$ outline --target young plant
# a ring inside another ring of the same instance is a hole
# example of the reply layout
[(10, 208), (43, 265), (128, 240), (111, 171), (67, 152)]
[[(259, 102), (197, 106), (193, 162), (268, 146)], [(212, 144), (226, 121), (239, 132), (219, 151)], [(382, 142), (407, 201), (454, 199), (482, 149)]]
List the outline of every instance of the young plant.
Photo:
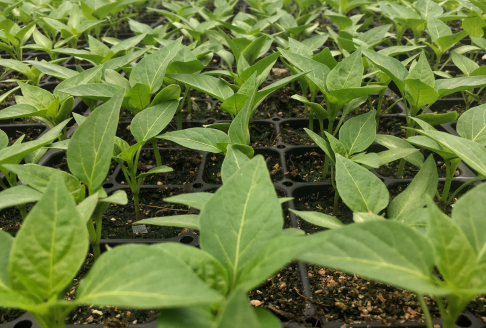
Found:
[[(484, 222), (482, 214), (486, 209), (485, 204), (476, 200), (486, 198), (486, 186), (482, 184), (469, 192), (457, 201), (452, 211), (452, 219), (442, 213), (428, 196), (427, 209), (420, 212), (420, 216), (426, 223), (426, 234), (422, 233), (401, 223), (388, 220), (381, 220), (354, 224), (321, 233), (322, 243), (298, 259), (306, 262), (327, 267), (331, 267), (411, 291), (416, 293), (424, 313), (427, 327), (433, 328), (432, 319), (423, 295), (427, 294), (433, 296), (438, 304), (444, 328), (452, 328), (466, 306), (476, 296), (486, 292), (486, 285), (484, 279), (484, 253), (486, 236), (482, 227)], [(444, 297), (447, 301), (447, 308), (444, 302)]]
[[(339, 155), (343, 158), (362, 165), (367, 168), (377, 168), (389, 162), (405, 157), (410, 156), (419, 150), (412, 147), (403, 147), (377, 153), (368, 153), (364, 152), (376, 140), (376, 132), (375, 111), (373, 110), (368, 113), (349, 119), (342, 127), (339, 131), (339, 140), (329, 133), (325, 131), (325, 139), (308, 129), (304, 129), (307, 133), (324, 152), (326, 156), (323, 169), (323, 178), (327, 177), (329, 162), (331, 167), (331, 182), (335, 191), (333, 211), (334, 215), (338, 215), (339, 211), (338, 203), (339, 199), (339, 188), (334, 181), (334, 173), (336, 165), (337, 155)], [(336, 173), (336, 182), (339, 176)]]
[(23, 47), (31, 37), (34, 32), (36, 28), (36, 22), (34, 21), (26, 25), (21, 28), (13, 21), (9, 19), (2, 15), (0, 18), (0, 49), (11, 55), (15, 59), (21, 61), (23, 60), (23, 53), (22, 51)]
[[(438, 131), (425, 122), (415, 119), (416, 121), (423, 130), (414, 130), (424, 136), (414, 136), (407, 138), (407, 141), (414, 145), (418, 146), (433, 152), (441, 156), (444, 160), (446, 167), (446, 178), (442, 195), (437, 192), (437, 198), (443, 211), (462, 189), (475, 183), (486, 179), (486, 167), (482, 162), (486, 157), (486, 153), (484, 150), (484, 135), (482, 130), (486, 127), (484, 123), (477, 122), (484, 122), (482, 118), (486, 115), (486, 106), (482, 105), (477, 107), (472, 108), (460, 117), (457, 124), (457, 130), (460, 137), (450, 136), (454, 138), (450, 138), (444, 133)], [(474, 169), (479, 175), (475, 178), (470, 180), (463, 184), (450, 195), (450, 189), (453, 177), (461, 160)]]
[[(44, 194), (29, 214), (15, 238), (0, 230), (0, 306), (27, 310), (42, 328), (65, 328), (65, 317), (79, 305), (115, 306), (137, 308), (157, 308), (198, 305), (221, 301), (222, 296), (212, 289), (186, 264), (156, 246), (138, 245), (124, 245), (105, 253), (93, 266), (87, 276), (80, 282), (75, 301), (69, 302), (64, 300), (66, 294), (72, 286), (72, 282), (85, 260), (88, 250), (88, 234), (84, 226), (94, 206), (76, 205), (64, 183), (63, 179), (58, 172), (52, 178)], [(144, 284), (140, 286), (130, 283), (134, 276), (144, 280)], [(191, 292), (185, 297), (179, 293), (189, 286)]]
[[(18, 198), (15, 197), (10, 190), (18, 185), (17, 174), (11, 171), (4, 165), (9, 164), (18, 164), (23, 160), (28, 163), (37, 163), (46, 152), (41, 150), (42, 147), (49, 145), (56, 139), (69, 121), (70, 120), (66, 120), (55, 127), (36, 140), (23, 143), (22, 142), (25, 135), (20, 138), (12, 145), (8, 146), (9, 139), (6, 133), (0, 130), (0, 169), (4, 175), (9, 185), (4, 184), (3, 179), (0, 180), (0, 186), (5, 190), (9, 191), (10, 196), (7, 199), (8, 206), (12, 206), (17, 205), (23, 219), (27, 215), (22, 197)], [(27, 198), (30, 197), (28, 193), (23, 195)]]
[[(130, 147), (128, 143), (121, 139), (117, 138), (115, 144), (113, 159), (119, 163), (133, 196), (134, 206), (137, 221), (141, 219), (139, 204), (139, 197), (140, 187), (146, 177), (152, 174), (173, 172), (173, 168), (159, 164), (160, 157), (157, 162), (157, 166), (146, 172), (137, 174), (139, 157), (143, 146), (148, 140), (155, 140), (154, 137), (161, 133), (164, 128), (169, 124), (178, 108), (179, 100), (170, 100), (172, 101), (163, 102), (148, 108), (138, 114), (133, 118), (130, 130), (138, 143)], [(157, 147), (156, 156), (160, 154)]]
[[(480, 87), (486, 86), (486, 76), (470, 76), (448, 79), (435, 80), (434, 75), (427, 60), (424, 52), (421, 53), (418, 62), (413, 61), (409, 72), (399, 60), (367, 50), (362, 50), (366, 57), (370, 61), (384, 73), (390, 77), (398, 88), (403, 98), (406, 111), (408, 127), (413, 128), (416, 122), (411, 118), (418, 118), (432, 125), (442, 124), (453, 121), (458, 117), (455, 111), (444, 114), (438, 114), (426, 113), (426, 111), (438, 98), (460, 91), (468, 90)], [(402, 176), (405, 163), (402, 159), (397, 173), (397, 177)], [(407, 130), (407, 138), (414, 134), (414, 130)], [(426, 105), (424, 109), (421, 108)]]
[[(212, 307), (181, 307), (162, 311), (159, 318), (158, 327), (170, 326), (179, 319), (181, 314), (191, 315), (192, 322), (207, 322), (208, 326), (219, 327), (279, 327), (280, 323), (268, 310), (251, 307), (247, 298), (247, 292), (255, 288), (295, 257), (317, 244), (320, 240), (304, 235), (296, 229), (283, 229), (282, 210), (264, 160), (262, 156), (256, 156), (234, 172), (214, 194), (206, 193), (187, 194), (169, 198), (167, 201), (186, 204), (201, 210), (200, 214), (146, 219), (136, 224), (151, 224), (187, 227), (199, 230), (201, 249), (195, 248), (186, 245), (171, 243), (160, 244), (160, 248), (171, 254), (176, 254), (181, 260), (199, 268), (205, 268), (204, 272), (211, 272), (212, 287), (226, 297), (225, 302), (215, 303)], [(245, 319), (235, 321), (234, 317), (243, 317)]]

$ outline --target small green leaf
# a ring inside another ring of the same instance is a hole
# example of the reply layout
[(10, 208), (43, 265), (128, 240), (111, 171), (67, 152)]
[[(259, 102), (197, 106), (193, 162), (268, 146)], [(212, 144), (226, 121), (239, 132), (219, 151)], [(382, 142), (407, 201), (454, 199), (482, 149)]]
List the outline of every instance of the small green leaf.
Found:
[(389, 201), (389, 193), (386, 187), (380, 179), (370, 171), (351, 161), (337, 154), (336, 157), (336, 182), (339, 193), (346, 205), (355, 212), (370, 212), (377, 214), (387, 206)]
[(339, 131), (339, 139), (346, 148), (349, 155), (366, 150), (374, 141), (376, 133), (376, 122), (375, 118), (376, 112), (375, 110), (368, 111), (370, 112), (350, 119), (343, 125)]
[(165, 127), (169, 124), (178, 108), (179, 101), (173, 100), (171, 101), (163, 102), (151, 107), (147, 108), (135, 116), (132, 121), (130, 130), (132, 134), (138, 142), (146, 141), (160, 134)]
[(249, 160), (248, 156), (241, 152), (238, 148), (233, 145), (228, 145), (227, 147), (225, 159), (224, 159), (221, 170), (221, 177), (224, 184), (235, 172), (246, 164)]
[(326, 228), (331, 229), (335, 229), (343, 227), (344, 225), (340, 220), (330, 215), (315, 211), (301, 211), (289, 209), (292, 212), (306, 221), (317, 226)]
[(160, 226), (168, 226), (173, 227), (186, 228), (196, 230), (200, 230), (199, 223), (199, 215), (188, 214), (186, 215), (180, 215), (160, 217), (155, 217), (134, 222), (134, 225), (144, 224)]
[(184, 147), (188, 148), (202, 151), (206, 151), (214, 153), (220, 153), (220, 151), (216, 144), (223, 142), (230, 142), (228, 135), (220, 130), (208, 128), (192, 128), (179, 131), (170, 132), (157, 136), (157, 138), (168, 140), (175, 142), (179, 144)]
[(478, 142), (479, 143), (484, 146), (486, 146), (486, 105), (482, 105), (472, 108), (471, 108), (461, 115), (457, 123), (456, 128), (457, 132), (461, 137)]
[(193, 88), (197, 90), (205, 93), (221, 101), (223, 101), (230, 97), (234, 94), (233, 90), (224, 82), (219, 79), (210, 76), (198, 74), (168, 74), (167, 76)]
[(201, 211), (204, 206), (214, 194), (210, 193), (202, 192), (195, 192), (197, 193), (183, 194), (169, 197), (164, 199), (165, 202), (173, 203), (182, 204), (192, 207)]

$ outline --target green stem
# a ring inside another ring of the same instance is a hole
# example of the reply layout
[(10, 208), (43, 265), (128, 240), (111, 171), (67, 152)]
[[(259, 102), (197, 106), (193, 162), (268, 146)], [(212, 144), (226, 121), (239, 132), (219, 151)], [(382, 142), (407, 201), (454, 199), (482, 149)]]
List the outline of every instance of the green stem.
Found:
[(157, 167), (162, 166), (162, 162), (160, 152), (157, 144), (157, 140), (154, 136), (151, 140), (152, 145), (154, 152), (156, 160), (156, 165)]
[(329, 169), (329, 165), (330, 159), (328, 155), (326, 154), (325, 153), (325, 158), (324, 163), (322, 177), (324, 181), (327, 177), (327, 176)]
[(333, 215), (336, 216), (339, 214), (339, 205), (338, 207), (339, 201), (339, 193), (337, 189), (337, 188), (335, 189), (334, 200)]
[(441, 210), (444, 211), (447, 206), (447, 202), (451, 185), (454, 172), (450, 172), (457, 166), (452, 167), (450, 160), (445, 160), (446, 170), (446, 180), (444, 184), (444, 188), (442, 194), (441, 201)]
[(484, 178), (480, 176), (470, 180), (463, 184), (454, 191), (448, 199), (447, 201), (447, 205), (451, 203), (451, 202), (454, 198), (462, 189), (484, 179)]
[(136, 221), (139, 221), (141, 218), (141, 216), (139, 204), (139, 192), (137, 191), (138, 192), (133, 192), (134, 208), (135, 209)]
[(190, 95), (190, 89), (186, 84), (184, 97), (186, 98), (187, 102), (187, 110), (190, 115), (192, 112), (192, 103)]
[(431, 317), (428, 307), (426, 303), (423, 295), (419, 294), (417, 296), (420, 304), (422, 308), (424, 315), (427, 327), (428, 328), (433, 328), (432, 318)]
[(25, 204), (21, 204), (23, 205), (18, 205), (17, 207), (19, 210), (23, 220), (24, 219), (25, 219), (27, 215), (26, 206)]

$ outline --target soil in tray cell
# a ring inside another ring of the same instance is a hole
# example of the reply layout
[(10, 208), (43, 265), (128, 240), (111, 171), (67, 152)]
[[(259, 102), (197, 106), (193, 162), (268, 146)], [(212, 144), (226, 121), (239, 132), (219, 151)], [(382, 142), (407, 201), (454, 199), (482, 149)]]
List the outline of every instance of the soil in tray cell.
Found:
[[(184, 149), (168, 149), (160, 151), (162, 160), (162, 164), (168, 166), (173, 169), (173, 172), (167, 173), (153, 174), (146, 177), (142, 185), (180, 185), (194, 182), (197, 178), (200, 164), (202, 160), (202, 154), (196, 151)], [(153, 150), (145, 150), (147, 151), (142, 151), (138, 165), (138, 174), (146, 172), (155, 167), (156, 162)], [(126, 180), (122, 170), (116, 177), (117, 183), (126, 184)]]
[(391, 116), (381, 116), (379, 127), (377, 133), (380, 134), (385, 134), (394, 136), (402, 139), (406, 138), (406, 130), (401, 128), (407, 126), (406, 119), (405, 117)]
[[(329, 321), (343, 321), (348, 324), (369, 321), (378, 321), (385, 324), (389, 324), (407, 321), (424, 321), (424, 317), (417, 297), (414, 293), (396, 288), (378, 282), (373, 287), (370, 281), (357, 276), (338, 271), (317, 266), (308, 266), (308, 276), (312, 293), (311, 301), (315, 306), (318, 315), (324, 317)], [(439, 314), (438, 309), (433, 299), (426, 297), (432, 317), (438, 318)]]
[(293, 262), (268, 279), (264, 283), (255, 289), (249, 292), (249, 299), (252, 305), (268, 309), (279, 318), (282, 322), (295, 321), (300, 321), (300, 317), (304, 312), (306, 299), (302, 295), (301, 288), (302, 288), (299, 270), (298, 271), (297, 262)]
[[(330, 184), (329, 186), (303, 187), (293, 192), (294, 202), (296, 210), (305, 211), (315, 211), (335, 216), (333, 212), (334, 202), (334, 190)], [(340, 199), (338, 204), (339, 208), (339, 213), (336, 217), (346, 224), (353, 222), (353, 213)], [(307, 233), (314, 233), (322, 230), (326, 230), (325, 228), (319, 227), (298, 218), (299, 228), (303, 230)]]
[(254, 148), (261, 147), (270, 147), (276, 144), (277, 140), (278, 141), (276, 132), (275, 127), (273, 124), (266, 123), (250, 122), (249, 126), (250, 138), (250, 146)]
[[(112, 328), (124, 328), (128, 326), (128, 324), (139, 324), (149, 322), (154, 320), (157, 318), (158, 314), (157, 310), (143, 310), (112, 307), (100, 307), (81, 305), (76, 308), (66, 316), (66, 324), (86, 325), (87, 324), (105, 324), (105, 327)], [(94, 263), (94, 258), (92, 254), (88, 254), (85, 262), (78, 273), (73, 282), (73, 286), (67, 294), (64, 300), (74, 300), (79, 281), (85, 277)]]
[(205, 120), (211, 118), (217, 120), (231, 120), (231, 114), (225, 111), (220, 108), (221, 102), (213, 102), (209, 100), (199, 100), (193, 99), (193, 100), (191, 105), (192, 109), (190, 114), (187, 110), (187, 101), (183, 106), (182, 112), (183, 120), (187, 121), (191, 121)]
[(5, 132), (9, 134), (9, 141), (8, 145), (10, 146), (14, 144), (22, 135), (26, 135), (25, 136), (22, 142), (32, 141), (37, 139), (43, 132), (45, 130), (45, 126), (39, 125), (41, 126), (24, 128), (23, 127), (19, 127), (19, 129), (9, 127), (8, 129), (1, 129)]
[[(147, 225), (147, 233), (143, 234), (134, 234), (132, 228), (132, 223), (135, 222), (135, 214), (132, 194), (130, 190), (126, 190), (129, 201), (127, 205), (120, 205), (112, 204), (106, 211), (103, 216), (103, 220), (102, 239), (162, 239), (175, 237), (188, 230), (187, 229)], [(187, 189), (179, 188), (174, 188), (163, 187), (159, 188), (143, 188), (140, 192), (140, 202), (141, 220), (146, 218), (188, 214), (189, 210), (187, 206), (163, 202), (163, 198), (193, 191), (189, 186)]]
[[(280, 131), (282, 142), (288, 145), (314, 145), (314, 142), (309, 136), (303, 128), (309, 128), (309, 120), (298, 120), (300, 121), (287, 122), (282, 124)], [(312, 131), (321, 136), (321, 132), (319, 124), (317, 120), (318, 119), (314, 119)], [(327, 131), (328, 122), (325, 119), (324, 124), (324, 130)], [(337, 120), (334, 124), (334, 129), (338, 124)]]
[(303, 153), (295, 153), (290, 152), (286, 154), (286, 159), (288, 172), (284, 173), (286, 177), (298, 182), (315, 182), (330, 181), (330, 166), (328, 166), (328, 174), (324, 180), (322, 174), (323, 173), (324, 157), (324, 153), (319, 149), (312, 149)]
[[(466, 106), (463, 100), (461, 99), (458, 100), (454, 99), (455, 100), (448, 101), (442, 102), (444, 101), (439, 101), (430, 107), (430, 109), (433, 113), (440, 114), (456, 111), (457, 113), (457, 118), (459, 118), (465, 111), (466, 113)], [(478, 106), (478, 102), (474, 102), (470, 107), (470, 108)]]
[[(207, 161), (205, 165), (204, 177), (204, 181), (208, 183), (218, 184), (222, 184), (221, 175), (221, 168), (224, 160), (224, 156), (220, 154), (211, 154), (207, 157)], [(280, 163), (280, 158), (278, 157), (278, 153), (268, 153), (264, 152), (266, 153), (262, 153), (266, 161), (268, 170), (269, 170), (272, 181), (275, 182), (280, 180), (283, 178), (283, 174), (282, 169)], [(258, 149), (255, 153), (255, 155), (259, 154)]]

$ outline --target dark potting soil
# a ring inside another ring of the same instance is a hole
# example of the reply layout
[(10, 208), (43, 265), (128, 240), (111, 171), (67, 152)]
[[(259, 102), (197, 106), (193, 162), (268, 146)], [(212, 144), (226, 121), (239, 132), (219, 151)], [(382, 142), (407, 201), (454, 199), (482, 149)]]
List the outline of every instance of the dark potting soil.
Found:
[(17, 309), (9, 308), (4, 308), (0, 307), (0, 324), (7, 323), (16, 319), (23, 315), (25, 311)]
[[(459, 118), (465, 111), (466, 113), (466, 106), (463, 102), (462, 104), (457, 104), (449, 107), (447, 106), (442, 106), (435, 108), (434, 109), (434, 113), (437, 114), (447, 113), (449, 112), (456, 111), (457, 113), (457, 118)], [(474, 107), (478, 105), (479, 104), (475, 103), (474, 104), (470, 106), (470, 108)]]
[[(81, 305), (74, 309), (66, 318), (66, 324), (100, 324), (104, 323), (107, 328), (124, 328), (128, 327), (128, 324), (144, 323), (155, 320), (159, 313), (155, 310), (145, 310), (110, 307), (100, 307)], [(86, 276), (94, 262), (94, 258), (92, 254), (88, 254), (85, 262), (76, 276), (73, 281), (73, 286), (67, 294), (64, 300), (74, 300), (79, 281)]]
[[(294, 202), (296, 210), (305, 211), (315, 211), (335, 216), (334, 215), (334, 189), (330, 186), (325, 186), (319, 191), (312, 191), (303, 196), (296, 196)], [(339, 209), (339, 213), (336, 217), (341, 221), (346, 224), (353, 222), (353, 213), (340, 199), (338, 205)], [(319, 227), (299, 218), (298, 219), (299, 228), (308, 233), (313, 233), (327, 229)]]
[[(202, 154), (196, 151), (184, 149), (165, 149), (160, 151), (162, 160), (162, 164), (172, 168), (174, 172), (166, 173), (152, 174), (145, 178), (143, 185), (181, 185), (185, 183), (190, 183), (196, 180), (198, 173), (200, 164), (202, 160)], [(156, 162), (153, 150), (145, 150), (147, 151), (142, 151), (138, 165), (138, 174), (148, 171), (156, 166)], [(117, 182), (125, 184), (126, 180), (122, 170), (116, 177)]]
[(401, 127), (407, 125), (405, 117), (387, 117), (381, 117), (380, 122), (377, 133), (382, 134), (386, 134), (394, 136), (402, 139), (406, 138), (406, 130)]
[[(203, 178), (205, 182), (209, 183), (218, 184), (222, 184), (221, 175), (221, 168), (224, 160), (224, 156), (220, 154), (213, 154), (210, 156), (208, 156), (206, 164)], [(264, 158), (265, 158), (270, 175), (273, 182), (279, 181), (283, 178), (283, 174), (281, 166), (279, 157), (263, 153)], [(258, 150), (257, 152), (254, 154), (258, 154)]]
[(276, 144), (278, 140), (274, 124), (250, 122), (249, 126), (250, 140), (250, 146), (254, 148), (261, 147), (270, 147)]
[(210, 118), (217, 120), (231, 120), (231, 114), (225, 111), (220, 108), (221, 102), (218, 101), (215, 105), (209, 100), (198, 100), (194, 99), (191, 103), (192, 110), (190, 114), (187, 110), (187, 101), (183, 106), (182, 113), (182, 117), (184, 121), (196, 120), (206, 120)]
[(266, 308), (275, 314), (282, 322), (295, 321), (300, 321), (300, 317), (305, 309), (305, 299), (301, 293), (301, 281), (299, 271), (297, 266), (297, 262), (291, 262), (288, 266), (282, 269), (257, 288), (249, 292), (250, 303), (255, 306)]
[[(303, 107), (301, 108), (301, 103), (295, 100), (290, 97), (296, 94), (301, 94), (301, 92), (291, 88), (291, 84), (288, 85), (276, 90), (266, 97), (264, 101), (261, 103), (253, 117), (255, 119), (266, 119), (272, 117), (273, 113), (278, 113), (278, 116), (284, 118), (305, 118), (306, 116), (303, 111)], [(261, 88), (268, 86), (268, 83), (263, 83)]]
[(298, 182), (315, 182), (330, 181), (330, 168), (328, 168), (328, 173), (325, 179), (322, 177), (324, 161), (324, 154), (321, 154), (314, 151), (310, 151), (303, 154), (289, 154), (286, 161), (287, 163), (288, 172), (285, 173), (286, 177)]
[[(152, 239), (173, 238), (188, 230), (187, 229), (147, 225), (147, 233), (143, 234), (134, 234), (132, 228), (132, 223), (135, 222), (135, 214), (133, 201), (131, 192), (126, 190), (129, 201), (127, 205), (120, 205), (112, 204), (106, 211), (103, 216), (102, 239)], [(193, 192), (189, 185), (187, 189), (165, 187), (153, 189), (141, 189), (139, 203), (140, 205), (141, 219), (166, 216), (189, 214), (188, 207), (183, 205), (167, 203), (162, 200), (164, 198), (184, 193)]]
[[(298, 122), (301, 123), (297, 126), (293, 123), (288, 122), (281, 125), (280, 133), (282, 142), (288, 145), (314, 145), (314, 142), (309, 136), (303, 128), (309, 128), (308, 121), (304, 122)], [(321, 132), (320, 127), (316, 119), (314, 122), (312, 131), (321, 136)], [(328, 122), (324, 120), (324, 130), (327, 131)], [(334, 122), (334, 128), (336, 128), (339, 122)]]
[(15, 135), (9, 136), (9, 146), (13, 145), (21, 136), (25, 134), (25, 136), (22, 142), (32, 141), (38, 138), (42, 133), (45, 129), (45, 128), (30, 127), (23, 131), (15, 130)]

